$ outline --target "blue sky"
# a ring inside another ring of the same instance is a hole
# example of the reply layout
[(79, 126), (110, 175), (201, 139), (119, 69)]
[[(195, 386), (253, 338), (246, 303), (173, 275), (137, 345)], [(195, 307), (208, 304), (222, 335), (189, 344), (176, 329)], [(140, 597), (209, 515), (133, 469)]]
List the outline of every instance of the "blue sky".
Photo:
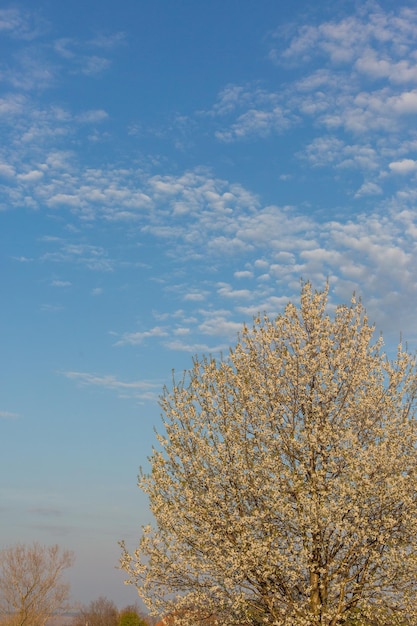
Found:
[(1, 265), (0, 464), (1, 546), (35, 540), (74, 549), (77, 561), (70, 575), (73, 599), (85, 603), (103, 594), (121, 606), (137, 599), (116, 569), (121, 538), (133, 549), (139, 538), (141, 525), (151, 520), (146, 501), (136, 486), (138, 467), (146, 465), (160, 420), (157, 397), (172, 375), (189, 367), (194, 353), (227, 351), (242, 323), (261, 310), (276, 315), (289, 300), (298, 298), (301, 277), (320, 289), (329, 278), (332, 303), (348, 301), (355, 289), (390, 348), (402, 333), (413, 351), (416, 347), (417, 259), (417, 10), (414, 2), (278, 2), (274, 0), (72, 0), (25, 0), (0, 8), (0, 261)]

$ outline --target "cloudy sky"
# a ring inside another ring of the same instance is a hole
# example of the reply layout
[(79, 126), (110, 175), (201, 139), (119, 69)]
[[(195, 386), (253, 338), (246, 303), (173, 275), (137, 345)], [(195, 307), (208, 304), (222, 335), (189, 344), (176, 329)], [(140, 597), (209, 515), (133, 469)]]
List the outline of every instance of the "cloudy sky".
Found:
[(123, 586), (123, 575), (114, 568), (119, 557), (118, 539), (134, 548), (142, 525), (150, 520), (147, 503), (135, 485), (138, 468), (146, 465), (160, 420), (157, 397), (173, 371), (188, 369), (194, 353), (217, 353), (232, 344), (241, 325), (259, 311), (276, 315), (289, 300), (298, 298), (301, 277), (319, 288), (330, 281), (332, 303), (348, 300), (355, 289), (389, 346), (402, 335), (416, 349), (417, 257), (417, 10), (414, 2), (231, 0), (23, 0), (0, 8), (0, 248), (1, 276), (0, 476), (1, 546), (35, 540), (74, 549), (77, 561), (70, 575), (74, 601), (88, 602), (103, 594), (121, 606), (136, 601), (134, 589)]

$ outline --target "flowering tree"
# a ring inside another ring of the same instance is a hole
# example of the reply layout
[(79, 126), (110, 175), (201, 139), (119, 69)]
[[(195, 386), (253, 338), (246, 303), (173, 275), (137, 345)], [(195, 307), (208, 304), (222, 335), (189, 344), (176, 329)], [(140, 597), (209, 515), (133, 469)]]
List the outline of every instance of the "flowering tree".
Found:
[(58, 545), (44, 546), (35, 542), (30, 545), (18, 544), (0, 551), (0, 615), (3, 623), (9, 626), (44, 626), (49, 618), (55, 613), (68, 609), (69, 584), (63, 581), (64, 571), (72, 565), (74, 560), (73, 553), (67, 550), (61, 551)]
[(400, 344), (393, 362), (384, 355), (381, 337), (375, 341), (362, 304), (353, 298), (350, 305), (338, 307), (333, 317), (327, 314), (328, 290), (315, 293), (308, 283), (302, 286), (300, 307), (290, 303), (277, 319), (257, 318), (252, 329), (244, 327), (238, 343), (226, 359), (196, 358), (191, 370), (161, 397), (166, 434), (157, 436), (162, 449), (153, 451), (151, 475), (140, 475), (140, 486), (148, 494), (157, 529), (146, 527), (138, 550), (132, 555), (124, 548), (121, 564), (146, 604), (156, 613), (209, 623), (285, 625), (390, 624), (417, 624), (417, 433), (414, 412), (417, 389), (415, 359)]

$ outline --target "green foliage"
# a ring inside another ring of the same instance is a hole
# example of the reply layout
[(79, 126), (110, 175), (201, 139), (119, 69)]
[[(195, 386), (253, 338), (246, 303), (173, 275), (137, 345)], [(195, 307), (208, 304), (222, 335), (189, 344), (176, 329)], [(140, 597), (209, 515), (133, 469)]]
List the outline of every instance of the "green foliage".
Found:
[(135, 606), (128, 606), (120, 612), (118, 626), (147, 626), (146, 622), (140, 615), (137, 610)]

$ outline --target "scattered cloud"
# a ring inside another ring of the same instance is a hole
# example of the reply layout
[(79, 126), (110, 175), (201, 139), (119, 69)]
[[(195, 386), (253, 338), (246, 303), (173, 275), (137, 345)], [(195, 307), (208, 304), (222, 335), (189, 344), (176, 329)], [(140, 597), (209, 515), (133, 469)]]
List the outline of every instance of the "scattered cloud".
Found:
[(14, 167), (6, 163), (0, 163), (0, 176), (3, 177), (8, 178), (12, 178), (14, 177), (16, 172)]
[[(86, 167), (77, 162), (84, 126), (112, 120), (103, 107), (74, 112), (59, 106), (40, 107), (28, 92), (5, 94), (0, 101), (0, 115), (10, 139), (0, 151), (2, 208), (15, 207), (47, 212), (56, 219), (71, 215), (72, 238), (47, 242), (38, 262), (81, 266), (95, 271), (114, 272), (125, 262), (120, 251), (115, 259), (106, 245), (86, 243), (93, 228), (124, 228), (129, 241), (153, 242), (172, 263), (160, 284), (191, 262), (197, 271), (206, 271), (204, 285), (197, 280), (182, 284), (179, 298), (193, 322), (170, 326), (160, 325), (119, 335), (116, 346), (139, 345), (154, 340), (187, 351), (204, 344), (197, 336), (218, 332), (220, 337), (236, 329), (242, 315), (263, 305), (274, 308), (273, 293), (278, 286), (292, 292), (300, 274), (321, 281), (330, 276), (341, 293), (357, 281), (377, 302), (390, 304), (390, 293), (380, 294), (380, 287), (398, 279), (397, 266), (402, 268), (401, 284), (406, 302), (414, 302), (415, 287), (410, 269), (415, 262), (416, 226), (412, 208), (417, 199), (410, 181), (417, 169), (417, 134), (411, 123), (417, 113), (416, 73), (417, 11), (400, 7), (394, 15), (371, 3), (349, 17), (292, 29), (272, 39), (270, 57), (287, 79), (277, 85), (257, 82), (225, 85), (210, 109), (196, 112), (191, 124), (207, 123), (221, 142), (263, 139), (293, 131), (298, 138), (294, 156), (307, 169), (328, 171), (330, 177), (349, 176), (349, 200), (327, 217), (304, 206), (268, 204), (242, 184), (218, 177), (207, 167), (161, 172), (161, 161), (155, 157), (153, 163)], [(55, 40), (49, 54), (50, 71), (55, 75), (55, 63), (65, 63), (66, 71), (94, 73), (106, 68), (110, 60), (103, 56), (125, 41), (124, 33), (108, 33), (82, 41), (67, 37)], [(205, 318), (199, 310), (200, 303), (210, 303), (213, 296), (235, 313), (230, 317)], [(1, 14), (3, 31), (18, 32), (21, 13)], [(377, 234), (387, 248), (392, 267), (384, 263), (378, 247), (371, 242)], [(287, 167), (277, 178), (298, 184)], [(231, 273), (219, 284), (217, 272), (226, 268)], [(188, 335), (193, 341), (177, 343), (180, 335)], [(91, 288), (90, 295), (100, 295), (102, 288)], [(51, 286), (71, 286), (57, 279)], [(46, 311), (58, 305), (44, 305)]]
[[(200, 343), (198, 335), (208, 333), (209, 325), (193, 307), (210, 300), (213, 293), (235, 311), (234, 319), (218, 321), (219, 336), (223, 335), (228, 321), (230, 330), (236, 329), (243, 313), (257, 309), (270, 297), (254, 291), (253, 282), (273, 291), (286, 285), (292, 293), (300, 275), (321, 283), (329, 276), (343, 293), (359, 284), (389, 316), (390, 299), (388, 285), (401, 281), (404, 301), (414, 302), (416, 290), (411, 269), (416, 263), (416, 221), (411, 209), (405, 222), (405, 212), (417, 199), (412, 188), (401, 187), (391, 200), (385, 198), (371, 213), (353, 211), (351, 219), (314, 217), (295, 207), (263, 206), (259, 198), (240, 185), (216, 178), (207, 170), (188, 171), (177, 175), (153, 175), (137, 169), (76, 171), (71, 161), (66, 174), (55, 184), (47, 170), (37, 185), (34, 197), (57, 211), (65, 208), (79, 218), (80, 224), (127, 220), (153, 241), (163, 243), (164, 252), (178, 264), (187, 264), (192, 257), (195, 268), (205, 266), (211, 260), (214, 268), (226, 258), (232, 259), (232, 276), (239, 281), (239, 288), (231, 282), (216, 283), (214, 272), (211, 283), (206, 277), (205, 286), (189, 284), (179, 295), (196, 321), (182, 324), (196, 341), (185, 343), (166, 339), (175, 336), (175, 328), (157, 325), (148, 330), (130, 331), (119, 336), (116, 346), (136, 346), (152, 340), (162, 341), (169, 348), (193, 352)], [(323, 167), (327, 152), (339, 159), (338, 166), (345, 167), (349, 159), (375, 177), (364, 181), (357, 189), (353, 203), (362, 198), (383, 198), (386, 181), (379, 173), (379, 163), (375, 148), (370, 145), (340, 143), (335, 137), (327, 136), (322, 142), (316, 141), (307, 154), (314, 165)], [(49, 249), (39, 258), (41, 262), (80, 265), (94, 271), (115, 272), (123, 259), (112, 259), (105, 247), (56, 239), (45, 242)], [(413, 173), (415, 165), (413, 159), (388, 159), (391, 174)], [(391, 263), (387, 265), (379, 248), (369, 244), (370, 235), (379, 237), (380, 245), (386, 247)], [(403, 305), (403, 319), (411, 315), (411, 306)], [(43, 310), (60, 310), (60, 305), (44, 305)], [(31, 182), (21, 178), (18, 184), (27, 189)], [(348, 234), (355, 228), (357, 232), (354, 238)], [(397, 275), (400, 259), (402, 276)], [(365, 243), (358, 249), (357, 240)], [(57, 192), (64, 187), (66, 193)], [(209, 326), (214, 332), (216, 324)]]
[(58, 304), (45, 303), (41, 305), (41, 311), (48, 313), (57, 313), (61, 312), (65, 309), (62, 305)]
[[(315, 137), (298, 152), (298, 158), (307, 159), (314, 166), (351, 169), (364, 174), (364, 179), (354, 197), (359, 199), (366, 195), (380, 195), (384, 190), (380, 179), (388, 169), (399, 174), (401, 167), (389, 164), (399, 162), (403, 143), (415, 135), (412, 121), (417, 114), (417, 92), (415, 85), (417, 78), (415, 51), (417, 44), (417, 10), (401, 6), (395, 11), (385, 11), (376, 3), (368, 3), (350, 16), (325, 22), (278, 30), (271, 40), (270, 58), (289, 78), (276, 90), (255, 83), (230, 84), (220, 91), (217, 100), (206, 113), (215, 123), (214, 133), (218, 140), (229, 143), (244, 139), (261, 140), (275, 133), (284, 134), (294, 129), (308, 128), (307, 137), (311, 134), (310, 122), (314, 119)], [(381, 146), (381, 133), (387, 134)], [(403, 172), (410, 165), (404, 162)]]
[(382, 195), (383, 193), (381, 186), (373, 182), (365, 182), (357, 191), (355, 194), (355, 198), (359, 198), (363, 196), (369, 196)]
[(277, 93), (267, 91), (258, 87), (234, 85), (230, 85), (221, 91), (216, 102), (210, 111), (203, 113), (213, 118), (222, 118), (233, 115), (237, 118), (230, 126), (217, 130), (214, 135), (223, 142), (230, 142), (241, 139), (248, 139), (260, 137), (264, 138), (273, 133), (282, 133), (293, 125), (297, 118), (285, 104), (285, 100)]
[(0, 118), (4, 118), (6, 122), (12, 119), (25, 113), (25, 107), (27, 103), (27, 100), (25, 96), (21, 94), (8, 94), (1, 98), (0, 99)]
[(94, 38), (90, 40), (89, 45), (100, 48), (111, 49), (127, 43), (127, 36), (125, 32), (119, 31), (119, 32), (108, 34), (103, 33), (97, 34)]
[(308, 64), (313, 57), (320, 57), (336, 67), (354, 63), (373, 76), (387, 75), (386, 65), (378, 63), (378, 61), (412, 51), (417, 38), (415, 27), (417, 20), (417, 10), (407, 7), (399, 7), (397, 11), (385, 11), (376, 3), (367, 3), (362, 9), (349, 16), (324, 22), (317, 25), (302, 25), (294, 35), (286, 47), (277, 44), (284, 36), (282, 29), (277, 30), (270, 52), (271, 60), (281, 64)]
[(209, 292), (195, 291), (194, 292), (190, 292), (184, 295), (184, 300), (187, 301), (200, 302), (205, 300)]
[(68, 379), (74, 380), (83, 386), (101, 387), (112, 391), (116, 391), (120, 397), (127, 398), (131, 397), (144, 400), (154, 400), (158, 397), (161, 386), (161, 381), (148, 381), (144, 380), (132, 381), (123, 381), (112, 375), (102, 375), (86, 372), (69, 371), (61, 373)]
[(91, 56), (82, 58), (80, 65), (80, 69), (81, 73), (88, 76), (92, 76), (100, 74), (106, 70), (111, 65), (111, 61), (109, 59), (95, 55)]
[(42, 171), (38, 170), (33, 170), (26, 173), (24, 173), (17, 175), (17, 180), (24, 183), (34, 183), (38, 182), (43, 178), (44, 174)]
[(12, 259), (21, 263), (28, 263), (33, 262), (34, 259), (23, 256), (16, 257), (14, 256), (13, 255)]
[(109, 117), (107, 112), (103, 110), (99, 109), (97, 110), (93, 110), (87, 111), (78, 116), (78, 120), (83, 123), (91, 124), (92, 123), (99, 123), (105, 121)]
[(99, 271), (110, 272), (114, 270), (114, 262), (109, 258), (106, 250), (101, 247), (88, 244), (72, 243), (61, 241), (53, 242), (52, 240), (51, 245), (55, 244), (56, 250), (54, 251), (46, 252), (40, 257), (40, 261), (47, 262), (81, 265), (92, 271)]
[(234, 272), (234, 274), (235, 278), (240, 279), (248, 279), (253, 278), (253, 272), (248, 270), (242, 270)]
[(371, 172), (378, 171), (381, 167), (382, 159), (377, 149), (370, 144), (348, 144), (341, 139), (333, 135), (325, 135), (315, 139), (309, 144), (298, 154), (299, 158), (308, 160), (315, 167), (325, 167), (332, 166), (336, 168), (343, 169), (353, 168), (362, 172)]
[(102, 56), (101, 52), (109, 53), (124, 41), (124, 37), (123, 33), (116, 33), (107, 35), (99, 35), (87, 41), (66, 37), (55, 40), (53, 44), (53, 50), (64, 63), (65, 61), (67, 71), (71, 74), (83, 74), (89, 76), (96, 76), (102, 73), (112, 65), (112, 60), (107, 56)]
[(49, 28), (48, 23), (40, 17), (37, 12), (24, 11), (17, 7), (0, 8), (0, 32), (15, 39), (30, 41), (45, 33)]
[(174, 351), (185, 352), (191, 354), (212, 354), (221, 353), (228, 350), (229, 344), (227, 343), (219, 344), (211, 346), (205, 343), (187, 343), (177, 340), (172, 340), (174, 341), (165, 342), (165, 347), (169, 349)]
[(0, 9), (0, 33), (21, 44), (19, 49), (14, 52), (8, 65), (0, 62), (0, 80), (15, 89), (34, 92), (38, 92), (61, 83), (65, 75), (83, 74), (87, 76), (96, 77), (100, 75), (112, 65), (112, 60), (111, 56), (116, 48), (125, 43), (125, 34), (121, 32), (99, 34), (89, 39), (83, 40), (72, 37), (62, 37), (46, 43), (44, 37), (51, 29), (49, 24), (41, 16), (40, 11), (29, 11), (22, 8), (14, 7), (6, 9)]
[(66, 59), (72, 59), (76, 56), (74, 51), (72, 49), (76, 44), (75, 40), (68, 37), (64, 37), (66, 38), (61, 38), (54, 41), (53, 46), (53, 50), (61, 56)]
[(227, 336), (232, 343), (236, 339), (237, 333), (241, 330), (242, 326), (241, 322), (236, 322), (226, 319), (230, 316), (230, 312), (221, 314), (215, 312), (198, 325), (198, 331), (205, 335), (216, 337)]
[(157, 326), (147, 331), (126, 333), (123, 334), (121, 339), (117, 341), (114, 345), (116, 346), (131, 345), (139, 345), (144, 342), (147, 338), (156, 337), (166, 337), (168, 334), (167, 330), (163, 327)]
[(291, 122), (284, 109), (280, 106), (276, 106), (269, 110), (256, 109), (252, 108), (242, 113), (232, 125), (228, 129), (216, 131), (215, 135), (220, 141), (229, 142), (238, 139), (249, 138), (253, 137), (258, 138), (264, 138), (271, 134), (276, 132), (281, 133), (290, 127)]
[(251, 294), (250, 290), (246, 289), (235, 289), (230, 285), (226, 283), (220, 283), (218, 286), (218, 292), (220, 296), (228, 298), (239, 299), (245, 299), (249, 298)]

